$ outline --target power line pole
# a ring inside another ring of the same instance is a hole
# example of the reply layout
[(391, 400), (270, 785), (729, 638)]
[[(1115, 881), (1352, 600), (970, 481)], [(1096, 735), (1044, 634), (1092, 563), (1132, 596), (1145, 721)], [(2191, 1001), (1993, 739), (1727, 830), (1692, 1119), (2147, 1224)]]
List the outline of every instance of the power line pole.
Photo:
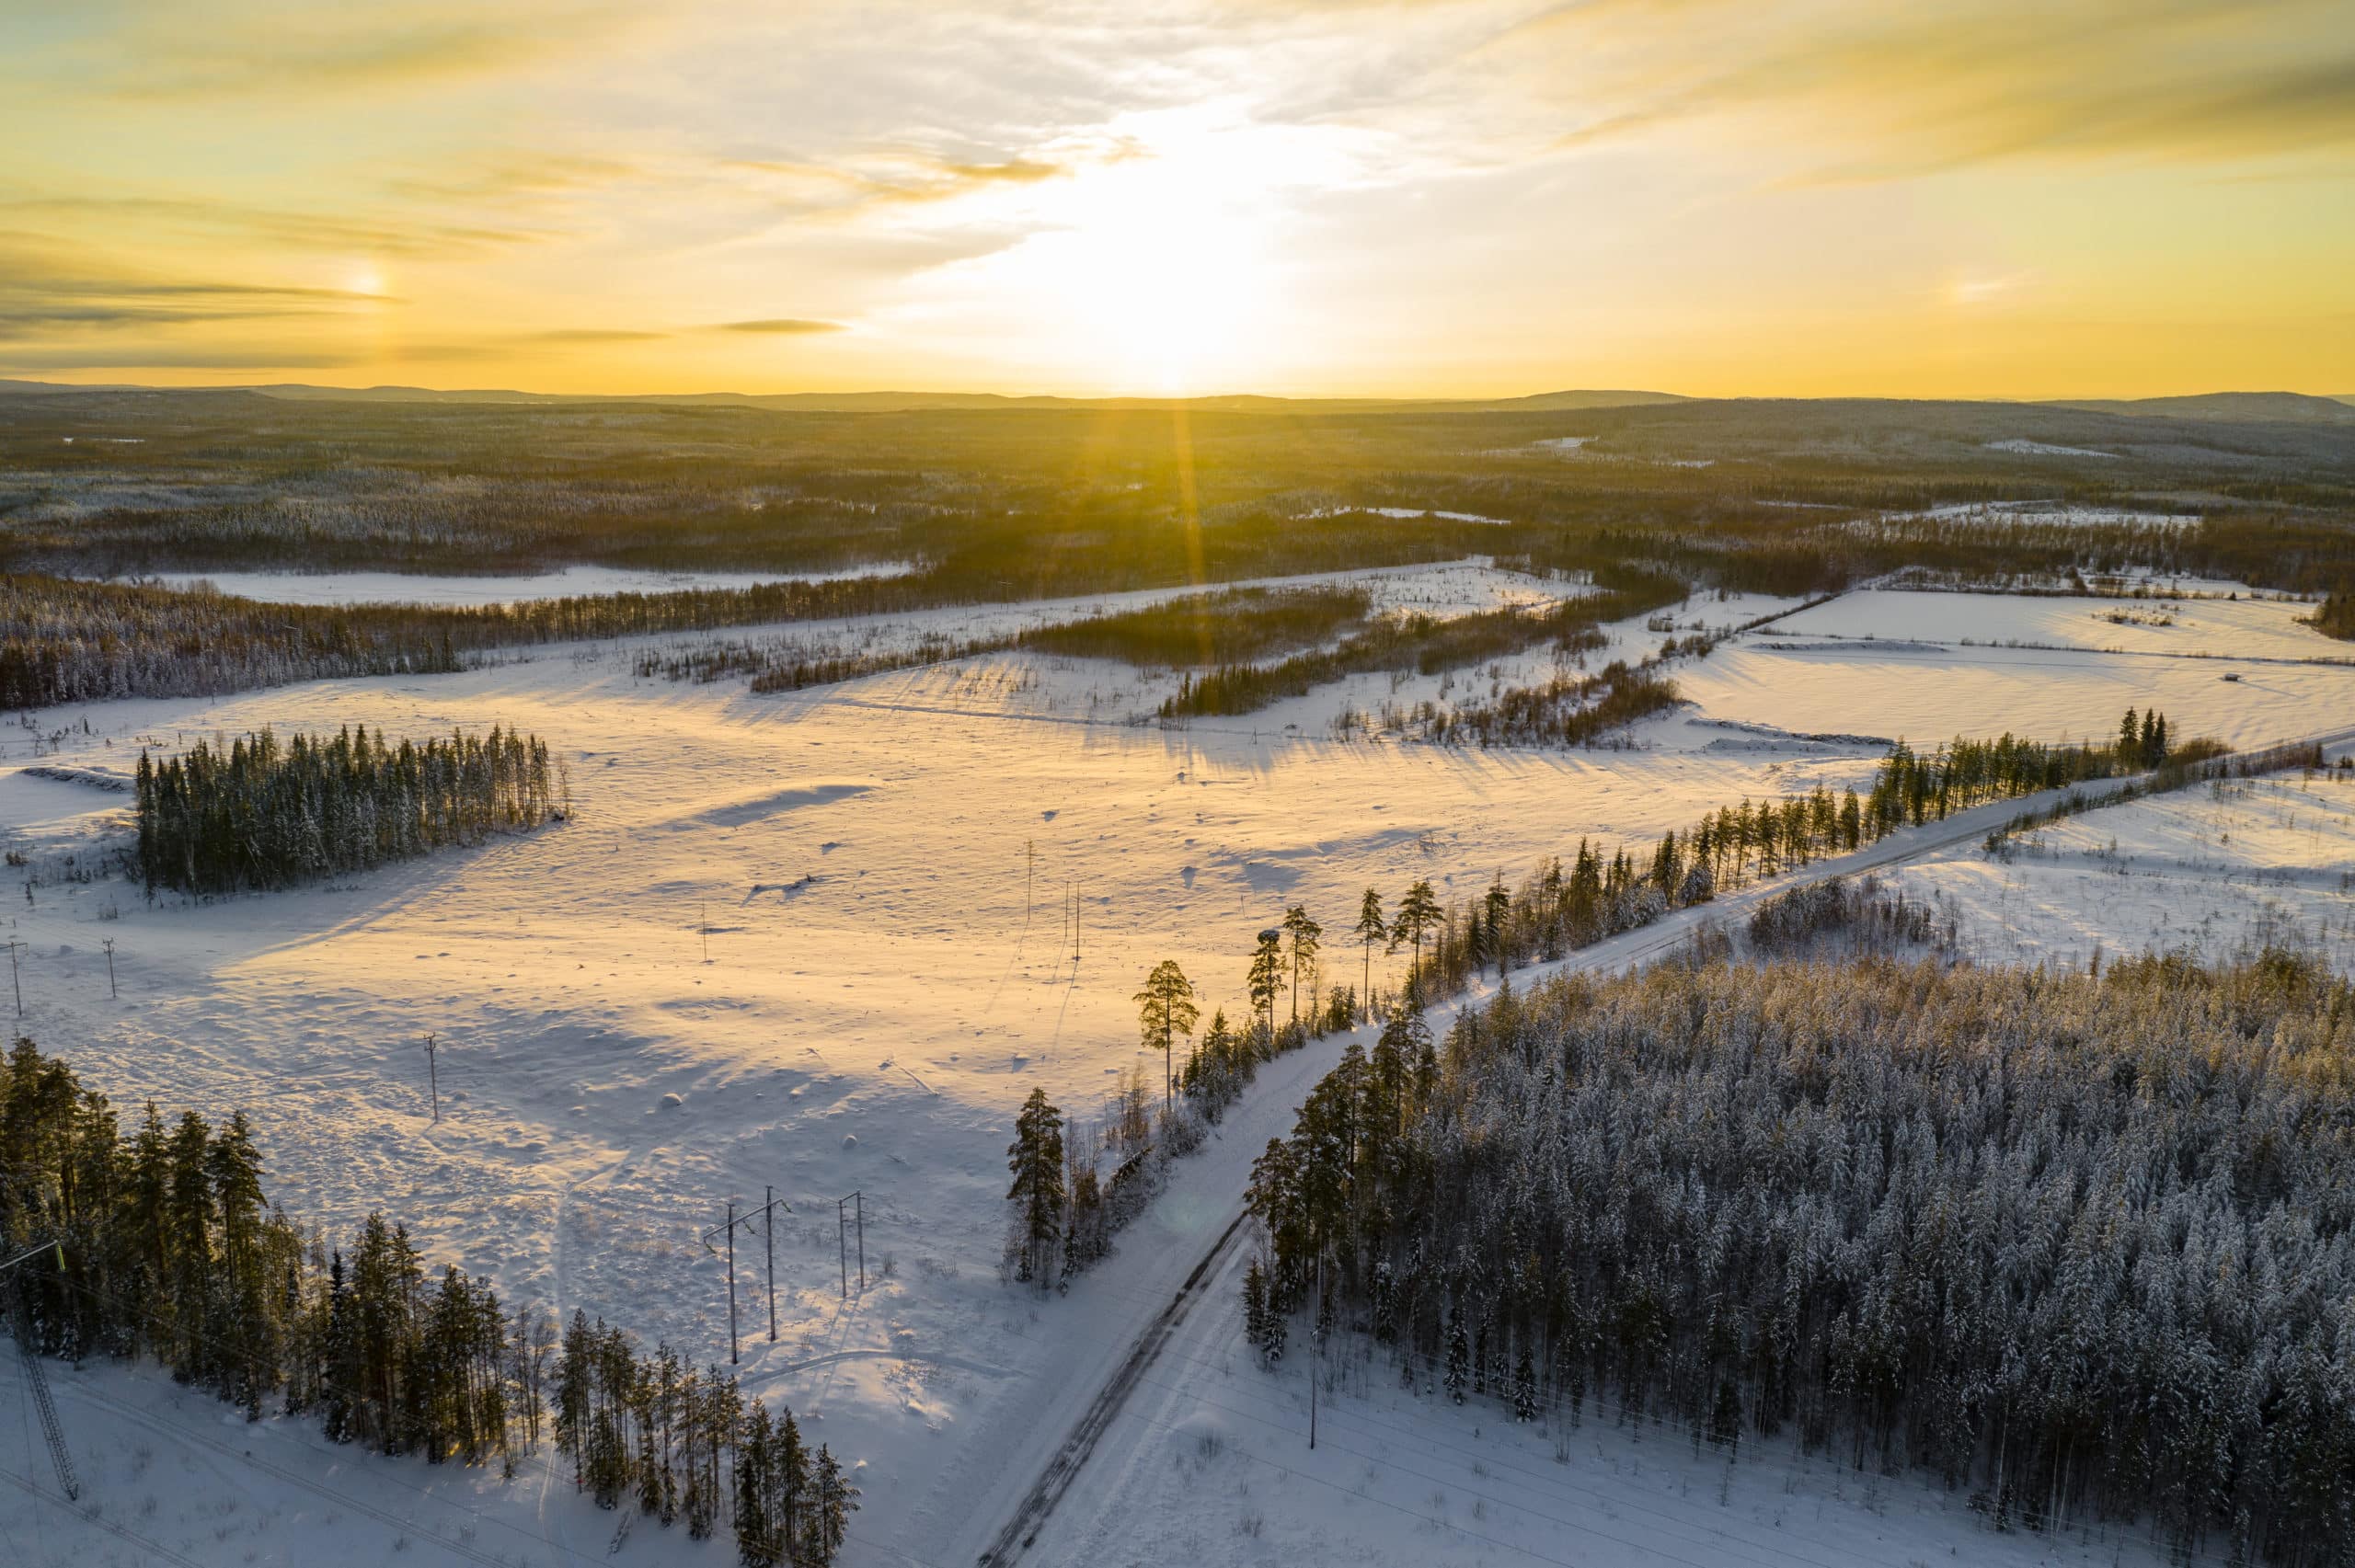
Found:
[(867, 1285), (864, 1264), (863, 1193), (856, 1191), (852, 1195), (855, 1206), (858, 1266), (859, 1287), (862, 1296)]
[(16, 1014), (20, 1020), (24, 1015), (18, 970), (20, 951), (24, 944), (20, 939), (11, 938), (7, 944), (12, 967), (12, 988), (15, 996)]
[[(740, 1227), (752, 1223), (753, 1213), (738, 1214), (736, 1201), (731, 1197), (728, 1204), (728, 1218), (722, 1226), (704, 1231), (698, 1239), (707, 1252), (725, 1258), (728, 1280), (731, 1365), (740, 1364), (741, 1338), (733, 1237)], [(767, 1279), (770, 1341), (775, 1342), (777, 1336), (774, 1271), (773, 1229), (775, 1211), (781, 1208), (790, 1214), (790, 1204), (775, 1196), (773, 1185), (766, 1189), (764, 1205), (758, 1212), (762, 1217), (767, 1251)], [(713, 1245), (713, 1238), (725, 1235), (725, 1253)]]
[(841, 1270), (841, 1292), (843, 1299), (847, 1300), (849, 1296), (848, 1280), (847, 1236), (843, 1205), (848, 1200), (837, 1198), (838, 1220), (838, 1254)]
[(699, 902), (699, 935), (701, 943), (701, 956), (705, 962), (708, 962), (708, 939), (707, 905)]
[(432, 1110), (432, 1122), (438, 1126), (438, 1074), (437, 1053), (438, 1038), (436, 1034), (429, 1033), (424, 1038), (424, 1044), (429, 1059), (429, 1074)]
[(115, 948), (115, 941), (111, 938), (102, 939), (102, 944), (107, 959), (109, 980), (110, 999), (120, 995), (116, 988), (115, 973), (113, 959)]
[(1033, 912), (1032, 892), (1035, 871), (1035, 840), (1026, 840), (1026, 926)]

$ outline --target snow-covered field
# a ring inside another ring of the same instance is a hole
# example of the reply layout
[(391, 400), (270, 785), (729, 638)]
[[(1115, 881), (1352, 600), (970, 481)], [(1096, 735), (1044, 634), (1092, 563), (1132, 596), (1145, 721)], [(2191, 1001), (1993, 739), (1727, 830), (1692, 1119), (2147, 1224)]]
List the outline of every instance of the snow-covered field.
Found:
[(1675, 671), (1679, 686), (1709, 717), (1768, 725), (1796, 732), (1860, 733), (1934, 744), (1959, 733), (2005, 730), (2047, 740), (2107, 737), (2126, 707), (2161, 709), (2177, 735), (2211, 735), (2240, 748), (2315, 731), (2355, 707), (2355, 666), (2166, 658), (2099, 653), (1804, 637), (1770, 627)]
[(2312, 603), (2280, 599), (2186, 597), (2116, 598), (1867, 590), (1849, 594), (1778, 621), (1771, 630), (1776, 636), (1888, 640), (1978, 646), (2010, 645), (2235, 659), (2327, 660), (2355, 665), (2355, 647), (2325, 635), (2304, 621), (2315, 612)]
[[(550, 651), (461, 675), (327, 681), (218, 700), (124, 703), (42, 715), (45, 737), (0, 745), (0, 835), (39, 872), (114, 830), (127, 797), (88, 781), (127, 772), (140, 747), (254, 728), (522, 727), (547, 738), (572, 769), (579, 818), (527, 836), (286, 895), (151, 905), (123, 881), (43, 880), (8, 919), (22, 953), (27, 1031), (119, 1103), (247, 1109), (289, 1209), (348, 1228), (373, 1207), (413, 1225), (429, 1255), (494, 1275), (509, 1301), (590, 1310), (708, 1360), (727, 1354), (725, 1276), (695, 1236), (771, 1184), (797, 1211), (777, 1234), (778, 1340), (769, 1343), (758, 1254), (740, 1259), (749, 1391), (788, 1402), (818, 1439), (863, 1462), (853, 1562), (969, 1563), (1105, 1373), (1232, 1213), (1248, 1162), (1340, 1048), (1333, 1039), (1280, 1061), (1108, 1262), (1063, 1298), (1036, 1299), (1000, 1282), (1005, 1149), (1015, 1105), (1034, 1083), (1082, 1117), (1140, 1064), (1132, 992), (1153, 962), (1175, 956), (1212, 1004), (1238, 1012), (1252, 934), (1298, 901), (1328, 926), (1327, 979), (1355, 981), (1361, 957), (1342, 933), (1369, 882), (1391, 898), (1419, 876), (1454, 897), (1592, 837), (1646, 841), (1730, 799), (1864, 780), (1878, 747), (1778, 734), (2104, 733), (2123, 706), (2158, 701), (2181, 727), (2245, 738), (2321, 730), (2343, 716), (2355, 670), (2257, 665), (2234, 686), (2198, 661), (1970, 649), (1776, 651), (1774, 627), (1673, 670), (1700, 707), (1642, 727), (1643, 750), (1616, 752), (1453, 750), (1329, 738), (1336, 713), (1534, 675), (1551, 650), (1452, 677), (1361, 677), (1248, 717), (1172, 728), (1140, 723), (1166, 680), (1097, 660), (991, 657), (783, 696), (632, 679), (635, 646)], [(1379, 1369), (1339, 1391), (1332, 1440), (1304, 1460), (1290, 1412), (1302, 1389), (1244, 1363), (1224, 1286), (1156, 1377), (1174, 1403), (1141, 1406), (1135, 1442), (1060, 1514), (1035, 1560), (1728, 1562), (2078, 1561), (2077, 1548), (1988, 1536), (1947, 1501), (1781, 1457), (1727, 1474), (1680, 1438), (1590, 1418), (1567, 1445), (1463, 1411), (1418, 1434)], [(329, 1502), (258, 1482), (239, 1461), (157, 1428), (292, 1456), (280, 1462), (419, 1523), (479, 1507), (475, 1547), (516, 1562), (603, 1556), (615, 1521), (541, 1486), (296, 1453), (315, 1434), (252, 1432), (231, 1413), (113, 1372), (64, 1376), (66, 1413), (118, 1522), (204, 1561), (381, 1560), (373, 1522), (337, 1535)], [(1464, 610), (1575, 590), (1471, 562), (1363, 576), (1384, 605)], [(0, 1542), (76, 1563), (127, 1545), (0, 1488)], [(890, 646), (1070, 614), (1033, 604), (791, 631)], [(245, 1511), (136, 1515), (145, 1467), (223, 1480)], [(867, 1286), (844, 1294), (834, 1202), (864, 1194)], [(1791, 601), (1697, 600), (1673, 612), (1674, 633), (1739, 624)], [(15, 1421), (0, 1420), (0, 1471), (39, 1478), (42, 1456)], [(685, 1539), (642, 1524), (622, 1560), (694, 1560)], [(1133, 1504), (1143, 1546), (1117, 1541), (1098, 1496)], [(438, 1034), (442, 1117), (430, 1118), (421, 1036)], [(1615, 627), (1610, 657), (1640, 657), (1665, 633)]]
[(1975, 847), (1923, 859), (1884, 878), (1913, 899), (1934, 898), (1957, 922), (1963, 950), (1982, 961), (2086, 965), (2096, 953), (2185, 952), (2205, 962), (2226, 961), (2270, 944), (2309, 951), (2344, 974), (2355, 974), (2355, 778), (2334, 769), (2317, 775), (2230, 781), (2074, 816), (2017, 836), (2010, 857), (1994, 859)]

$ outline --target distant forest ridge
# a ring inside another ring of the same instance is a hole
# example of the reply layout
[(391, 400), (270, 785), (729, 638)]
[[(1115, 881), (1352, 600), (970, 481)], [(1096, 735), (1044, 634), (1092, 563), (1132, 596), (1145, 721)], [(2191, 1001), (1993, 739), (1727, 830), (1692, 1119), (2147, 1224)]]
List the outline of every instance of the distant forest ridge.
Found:
[[(134, 383), (78, 384), (0, 378), (0, 395), (144, 391), (244, 391), (282, 400), (393, 403), (544, 405), (615, 403), (752, 407), (798, 412), (881, 413), (1028, 409), (1065, 411), (1180, 409), (1213, 413), (1328, 414), (1531, 413), (1706, 402), (1902, 402), (1922, 400), (1863, 397), (1851, 399), (1706, 398), (1640, 389), (1576, 389), (1500, 398), (1293, 397), (1237, 394), (1174, 398), (1134, 396), (1091, 397), (925, 391), (650, 394), (555, 394), (510, 389), (441, 389), (392, 385), (351, 388), (300, 383), (191, 388), (146, 387)], [(2268, 392), (2229, 392), (2131, 399), (2021, 399), (2025, 406), (2227, 422), (2355, 423), (2355, 395)]]

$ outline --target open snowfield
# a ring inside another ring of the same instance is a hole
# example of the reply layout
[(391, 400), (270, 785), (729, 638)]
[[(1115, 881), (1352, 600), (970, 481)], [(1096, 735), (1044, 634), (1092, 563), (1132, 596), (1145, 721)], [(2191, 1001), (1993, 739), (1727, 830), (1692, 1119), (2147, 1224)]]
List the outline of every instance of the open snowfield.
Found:
[(1769, 725), (1797, 733), (1866, 734), (1930, 745), (1961, 733), (2010, 731), (2044, 740), (2106, 737), (2126, 707), (2159, 707), (2177, 735), (2211, 735), (2239, 748), (2312, 732), (2355, 707), (2355, 666), (2147, 657), (2136, 655), (1800, 637), (1777, 626), (1752, 633), (1702, 661), (1679, 664), (1674, 675), (1683, 694), (1711, 718)]
[(2085, 965), (2095, 953), (2185, 952), (2205, 962), (2225, 961), (2269, 944), (2308, 950), (2343, 974), (2355, 974), (2355, 781), (2337, 770), (2316, 775), (2229, 781), (2074, 816), (2018, 836), (2009, 860), (1992, 859), (1975, 847), (1926, 857), (1885, 878), (1913, 899), (1933, 898), (1956, 920), (1963, 950), (1982, 962)]
[[(1329, 738), (1336, 713), (1528, 677), (1551, 653), (1449, 677), (1360, 677), (1255, 715), (1171, 728), (1140, 723), (1166, 680), (1099, 660), (994, 656), (781, 696), (632, 679), (633, 645), (550, 651), (464, 675), (327, 681), (215, 700), (121, 703), (41, 715), (55, 741), (0, 748), (0, 833), (40, 871), (112, 831), (129, 799), (75, 774), (121, 776), (144, 741), (361, 724), (411, 735), (503, 723), (540, 733), (570, 765), (580, 814), (538, 832), (291, 894), (150, 905), (125, 881), (44, 881), (8, 914), (23, 952), (24, 1029), (121, 1104), (247, 1108), (288, 1208), (346, 1230), (373, 1207), (414, 1225), (428, 1256), (493, 1275), (508, 1300), (590, 1311), (713, 1361), (728, 1353), (725, 1275), (695, 1234), (773, 1184), (797, 1212), (776, 1233), (778, 1340), (769, 1343), (759, 1243), (739, 1241), (744, 1379), (862, 1467), (852, 1562), (971, 1563), (1093, 1390), (1231, 1216), (1247, 1163), (1340, 1049), (1336, 1038), (1280, 1060), (1109, 1261), (1062, 1298), (1038, 1299), (1000, 1282), (1005, 1147), (1015, 1106), (1034, 1083), (1080, 1117), (1140, 1063), (1132, 993), (1154, 961), (1177, 957), (1211, 1005), (1237, 1012), (1252, 935), (1298, 901), (1327, 925), (1327, 980), (1354, 982), (1361, 961), (1343, 933), (1368, 882), (1391, 897), (1419, 876), (1451, 898), (1591, 837), (1645, 841), (1731, 799), (1864, 781), (1878, 749), (1773, 734), (2104, 733), (2125, 704), (2158, 702), (2181, 727), (2249, 739), (2319, 730), (2344, 719), (2355, 669), (2261, 665), (2230, 686), (2202, 661), (1982, 649), (1777, 651), (1774, 628), (1672, 670), (1700, 707), (1642, 727), (1642, 750), (1476, 750)], [(2115, 1561), (2115, 1548), (1991, 1537), (1947, 1500), (1782, 1457), (1732, 1473), (1671, 1434), (1627, 1432), (1591, 1413), (1568, 1448), (1468, 1409), (1415, 1435), (1382, 1367), (1348, 1388), (1313, 1462), (1297, 1453), (1298, 1362), (1270, 1379), (1239, 1355), (1231, 1281), (1220, 1281), (1114, 1445), (1035, 1552), (1039, 1562), (1149, 1560), (1115, 1539), (1115, 1496), (1148, 1539), (1208, 1562), (1696, 1562)], [(263, 1483), (195, 1436), (258, 1447), (419, 1528), (479, 1507), (474, 1548), (517, 1562), (603, 1558), (615, 1522), (548, 1486), (299, 1454), (316, 1433), (253, 1429), (206, 1401), (174, 1414), (151, 1378), (61, 1373), (67, 1423), (106, 1482), (110, 1520), (207, 1561), (390, 1560), (399, 1524), (336, 1528), (317, 1494), (251, 1492), (244, 1512), (137, 1516), (141, 1466)], [(1365, 576), (1386, 604), (1473, 608), (1569, 589), (1471, 562)], [(0, 1487), (0, 1541), (76, 1564), (129, 1545)], [(1059, 614), (1029, 604), (788, 630), (882, 646)], [(834, 1200), (864, 1194), (867, 1285), (844, 1293)], [(1791, 601), (1697, 600), (1673, 612), (1676, 633), (1739, 624)], [(0, 1418), (0, 1471), (47, 1483), (37, 1445)], [(619, 1561), (685, 1561), (698, 1551), (642, 1522)], [(1636, 624), (1589, 662), (1644, 653), (1663, 635)], [(431, 1119), (421, 1036), (438, 1034), (442, 1116)]]
[(1866, 590), (1848, 594), (1776, 622), (1772, 632), (1795, 637), (1871, 639), (1962, 645), (2011, 645), (2237, 659), (2324, 660), (2355, 664), (2355, 650), (2304, 624), (2315, 605), (2295, 600), (2192, 597), (2109, 598)]

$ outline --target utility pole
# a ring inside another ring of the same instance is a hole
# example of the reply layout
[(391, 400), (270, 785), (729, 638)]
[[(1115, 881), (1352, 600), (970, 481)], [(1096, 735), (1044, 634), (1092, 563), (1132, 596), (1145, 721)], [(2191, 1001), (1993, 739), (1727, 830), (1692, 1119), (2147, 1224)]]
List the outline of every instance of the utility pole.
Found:
[(120, 996), (116, 987), (113, 958), (115, 948), (115, 941), (111, 938), (102, 939), (102, 944), (107, 959), (109, 980), (110, 998)]
[(1035, 871), (1035, 840), (1026, 840), (1026, 926), (1033, 911), (1032, 892)]
[(12, 988), (15, 996), (16, 1014), (20, 1020), (24, 1015), (18, 970), (20, 951), (24, 944), (21, 940), (12, 937), (7, 944), (12, 967)]
[[(707, 1253), (725, 1257), (728, 1280), (731, 1365), (740, 1364), (741, 1339), (733, 1238), (740, 1226), (750, 1224), (752, 1213), (738, 1214), (736, 1200), (729, 1199), (726, 1223), (703, 1232), (698, 1239)], [(766, 1189), (764, 1205), (761, 1210), (767, 1250), (767, 1276), (770, 1341), (775, 1342), (777, 1336), (775, 1289), (773, 1232), (775, 1213), (781, 1208), (790, 1214), (790, 1204), (775, 1196), (773, 1185)], [(725, 1235), (725, 1253), (713, 1245), (713, 1238)]]
[(844, 1299), (850, 1298), (850, 1261), (853, 1231), (856, 1231), (859, 1293), (863, 1295), (867, 1283), (864, 1263), (863, 1192), (856, 1191), (837, 1200), (838, 1226), (838, 1243)]
[(429, 1033), (424, 1038), (424, 1046), (429, 1057), (429, 1074), (432, 1110), (432, 1122), (438, 1126), (438, 1078), (437, 1051), (438, 1038), (436, 1034)]
[(699, 935), (701, 943), (701, 955), (705, 962), (708, 962), (708, 941), (707, 905), (699, 903)]

